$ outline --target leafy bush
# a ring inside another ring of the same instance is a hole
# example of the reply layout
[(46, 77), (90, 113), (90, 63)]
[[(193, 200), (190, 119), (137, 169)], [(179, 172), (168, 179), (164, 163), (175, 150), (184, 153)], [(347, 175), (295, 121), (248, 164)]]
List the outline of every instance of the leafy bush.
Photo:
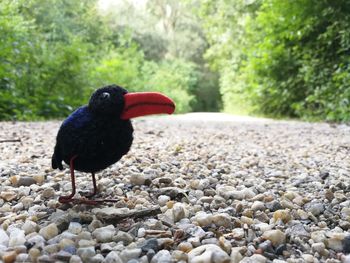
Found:
[[(99, 87), (114, 83), (133, 91), (156, 90), (167, 94), (177, 102), (177, 112), (186, 112), (196, 108), (216, 108), (218, 98), (217, 87), (211, 92), (211, 85), (215, 85), (216, 74), (204, 76), (205, 68), (202, 56), (206, 44), (198, 24), (191, 16), (171, 17), (168, 22), (171, 27), (168, 32), (152, 31), (149, 22), (154, 25), (163, 19), (168, 19), (167, 15), (161, 13), (143, 20), (147, 22), (146, 31), (137, 31), (132, 25), (135, 17), (132, 17), (133, 12), (138, 12), (136, 9), (128, 15), (128, 24), (114, 24), (126, 16), (122, 14), (118, 16), (113, 13), (102, 16), (97, 9), (98, 0), (84, 0), (80, 1), (58, 0), (41, 1), (37, 0), (2, 0), (0, 4), (0, 116), (0, 120), (16, 119), (21, 120), (59, 118), (66, 116), (75, 108), (86, 103), (92, 91)], [(178, 14), (185, 8), (174, 1), (171, 6)], [(151, 1), (150, 5), (159, 10), (167, 3)], [(200, 92), (202, 86), (208, 92)], [(204, 97), (208, 94), (216, 94), (208, 98)], [(210, 100), (210, 106), (205, 105)], [(195, 96), (199, 98), (197, 104)], [(180, 25), (177, 29), (174, 24)], [(189, 49), (191, 45), (196, 47)]]
[(235, 111), (237, 107), (246, 109), (250, 112), (261, 113), (271, 116), (279, 116), (299, 117), (310, 119), (337, 121), (350, 121), (349, 53), (350, 45), (350, 34), (348, 29), (350, 25), (350, 2), (345, 0), (335, 1), (298, 0), (292, 1), (266, 0), (237, 1), (233, 4), (223, 0), (205, 2), (201, 9), (204, 24), (211, 45), (207, 52), (207, 56), (211, 63), (220, 73), (220, 84), (225, 109), (229, 111)]

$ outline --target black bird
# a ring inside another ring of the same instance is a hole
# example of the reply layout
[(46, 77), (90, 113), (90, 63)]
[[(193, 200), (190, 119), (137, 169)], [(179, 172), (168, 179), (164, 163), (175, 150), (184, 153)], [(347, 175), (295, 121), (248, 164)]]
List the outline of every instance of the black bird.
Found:
[[(67, 196), (61, 196), (58, 202), (66, 203), (78, 200), (73, 198), (76, 192), (74, 170), (92, 173), (93, 188), (93, 192), (85, 197), (90, 198), (94, 196), (97, 191), (95, 173), (104, 169), (120, 160), (130, 149), (133, 139), (133, 128), (130, 119), (136, 117), (153, 114), (166, 113), (170, 114), (174, 112), (175, 108), (174, 102), (169, 98), (159, 93), (151, 92), (130, 93), (125, 89), (116, 85), (111, 85), (96, 90), (92, 95), (88, 104), (79, 108), (70, 115), (62, 124), (58, 132), (52, 160), (52, 169), (63, 169), (62, 162), (63, 161), (70, 166), (72, 186), (72, 193)], [(95, 200), (79, 199), (82, 202), (93, 204), (99, 202)]]

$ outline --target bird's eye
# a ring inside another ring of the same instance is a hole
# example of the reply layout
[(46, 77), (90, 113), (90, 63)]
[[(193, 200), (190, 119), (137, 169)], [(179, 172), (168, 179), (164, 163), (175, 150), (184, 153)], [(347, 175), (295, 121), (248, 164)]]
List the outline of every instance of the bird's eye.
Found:
[(110, 94), (108, 92), (104, 92), (100, 95), (100, 99), (103, 100), (105, 100), (110, 98)]

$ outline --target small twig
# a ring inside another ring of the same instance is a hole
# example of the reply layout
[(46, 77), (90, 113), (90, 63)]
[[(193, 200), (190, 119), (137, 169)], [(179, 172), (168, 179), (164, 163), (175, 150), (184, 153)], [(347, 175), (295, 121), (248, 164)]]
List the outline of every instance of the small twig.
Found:
[(0, 140), (0, 143), (13, 142), (21, 142), (21, 139), (7, 139), (3, 140)]
[(139, 219), (140, 218), (155, 216), (161, 213), (160, 207), (158, 206), (154, 206), (154, 207), (141, 210), (135, 210), (133, 209), (128, 212), (119, 213), (111, 214), (106, 214), (99, 212), (96, 213), (96, 216), (99, 220), (110, 223), (118, 223), (123, 220), (127, 218)]
[(161, 219), (160, 222), (161, 220), (162, 224), (170, 228), (175, 228), (173, 229), (178, 228), (177, 226), (166, 221)]

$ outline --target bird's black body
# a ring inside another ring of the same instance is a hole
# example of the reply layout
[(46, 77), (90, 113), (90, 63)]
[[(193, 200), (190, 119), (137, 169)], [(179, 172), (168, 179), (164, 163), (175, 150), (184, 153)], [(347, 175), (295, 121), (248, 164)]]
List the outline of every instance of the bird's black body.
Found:
[[(74, 169), (80, 171), (93, 173), (102, 170), (120, 160), (130, 149), (133, 139), (133, 128), (130, 120), (121, 120), (119, 116), (123, 106), (123, 102), (118, 100), (119, 96), (127, 93), (127, 91), (117, 86), (107, 86), (109, 87), (97, 90), (92, 96), (88, 105), (79, 108), (68, 117), (62, 124), (58, 132), (56, 144), (52, 158), (52, 168), (56, 168), (63, 169), (62, 160), (69, 165), (71, 158), (75, 157), (74, 164)], [(108, 103), (102, 95), (108, 92), (111, 103)], [(102, 101), (104, 105), (97, 105)]]

